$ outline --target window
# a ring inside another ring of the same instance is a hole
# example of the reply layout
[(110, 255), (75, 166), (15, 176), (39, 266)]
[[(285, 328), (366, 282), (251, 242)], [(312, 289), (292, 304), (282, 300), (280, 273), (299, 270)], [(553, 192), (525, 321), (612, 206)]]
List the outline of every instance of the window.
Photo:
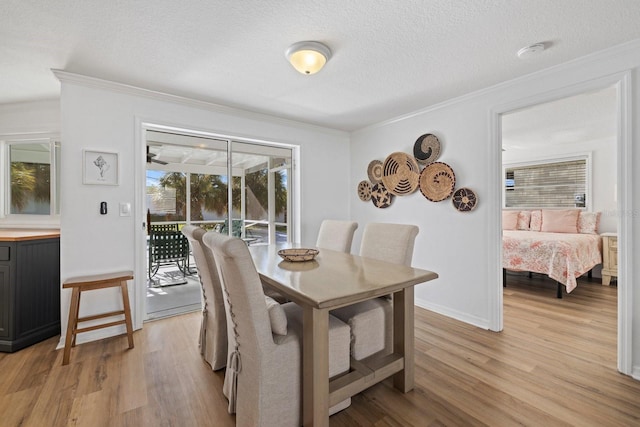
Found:
[(518, 165), (505, 165), (504, 170), (505, 181), (504, 194), (505, 207), (538, 208), (563, 208), (570, 207), (585, 208), (588, 204), (587, 196), (589, 192), (588, 177), (588, 165), (590, 164), (588, 156), (582, 156), (576, 158)]
[(40, 139), (8, 140), (0, 141), (0, 148), (2, 152), (0, 164), (0, 171), (3, 184), (0, 190), (0, 217), (25, 215), (41, 217), (59, 215), (59, 170), (60, 148), (53, 138), (38, 138)]

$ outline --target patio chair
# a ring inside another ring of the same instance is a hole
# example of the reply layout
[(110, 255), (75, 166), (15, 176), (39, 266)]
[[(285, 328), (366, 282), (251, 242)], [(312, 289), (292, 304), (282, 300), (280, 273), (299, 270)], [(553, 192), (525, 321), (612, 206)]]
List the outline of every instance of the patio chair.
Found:
[(185, 236), (179, 231), (177, 224), (149, 224), (148, 267), (149, 280), (156, 274), (160, 266), (175, 264), (184, 276), (191, 273), (189, 270), (189, 245)]

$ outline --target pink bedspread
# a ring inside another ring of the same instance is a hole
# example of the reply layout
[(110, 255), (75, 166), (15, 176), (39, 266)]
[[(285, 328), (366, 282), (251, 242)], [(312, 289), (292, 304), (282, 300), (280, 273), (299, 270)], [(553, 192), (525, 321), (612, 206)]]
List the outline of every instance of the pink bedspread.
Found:
[(587, 272), (596, 265), (602, 262), (601, 246), (602, 246), (600, 235), (588, 234), (553, 233), (528, 231), (516, 231), (504, 230), (503, 235), (503, 268), (510, 270), (523, 271), (528, 271), (546, 274), (551, 278), (561, 283), (565, 284), (567, 292), (571, 292), (577, 285), (576, 278)]

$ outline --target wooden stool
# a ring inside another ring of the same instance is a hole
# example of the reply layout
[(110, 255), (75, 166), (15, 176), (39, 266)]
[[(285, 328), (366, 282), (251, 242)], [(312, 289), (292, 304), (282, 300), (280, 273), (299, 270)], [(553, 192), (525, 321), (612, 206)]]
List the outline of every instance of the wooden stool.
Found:
[[(132, 271), (119, 272), (72, 278), (65, 281), (62, 288), (72, 288), (72, 294), (64, 349), (63, 366), (69, 363), (71, 348), (75, 346), (76, 342), (76, 334), (81, 333), (122, 324), (126, 324), (129, 349), (134, 348), (133, 336), (133, 332), (127, 286), (127, 280), (133, 279), (133, 275)], [(85, 291), (108, 288), (110, 287), (120, 287), (122, 292), (123, 310), (116, 311), (79, 318), (78, 317), (81, 293)], [(83, 328), (78, 328), (78, 323), (108, 317), (117, 316), (123, 314), (125, 319)]]

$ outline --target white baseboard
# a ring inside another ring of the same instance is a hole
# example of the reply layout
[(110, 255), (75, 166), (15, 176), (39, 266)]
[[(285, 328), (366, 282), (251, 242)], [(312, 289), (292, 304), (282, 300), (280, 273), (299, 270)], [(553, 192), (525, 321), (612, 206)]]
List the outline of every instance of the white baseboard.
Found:
[[(126, 325), (118, 325), (112, 327), (94, 330), (94, 331), (83, 332), (83, 333), (77, 335), (76, 340), (76, 345), (94, 341), (121, 335), (126, 334)], [(66, 337), (64, 333), (63, 333), (57, 346), (56, 349), (60, 349), (64, 348)]]
[(633, 366), (631, 375), (633, 379), (640, 381), (640, 366)]
[(414, 302), (416, 306), (438, 313), (443, 315), (478, 327), (489, 331), (489, 320), (469, 315), (469, 314), (453, 310), (447, 307), (441, 306), (419, 298), (415, 298)]

